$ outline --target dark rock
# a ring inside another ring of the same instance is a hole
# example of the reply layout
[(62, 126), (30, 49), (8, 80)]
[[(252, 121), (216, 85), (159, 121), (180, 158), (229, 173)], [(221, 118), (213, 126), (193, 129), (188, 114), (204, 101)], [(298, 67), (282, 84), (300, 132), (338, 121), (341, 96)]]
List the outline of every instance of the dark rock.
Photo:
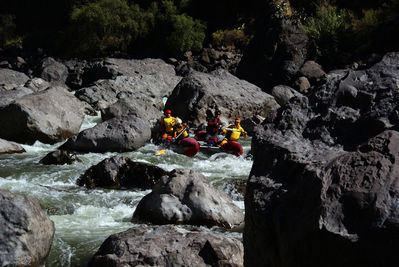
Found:
[(116, 156), (109, 158), (102, 161), (98, 164), (91, 167), (78, 179), (77, 184), (89, 188), (101, 187), (118, 189), (125, 188), (131, 188), (150, 189), (159, 181), (162, 176), (167, 174), (166, 171), (156, 166), (140, 162), (135, 162), (128, 158), (120, 156)]
[(166, 108), (172, 109), (173, 115), (183, 118), (183, 121), (191, 121), (194, 127), (198, 126), (207, 119), (208, 115), (217, 109), (221, 111), (221, 116), (226, 120), (234, 121), (235, 117), (249, 118), (257, 115), (265, 117), (276, 110), (279, 106), (273, 97), (261, 91), (258, 87), (243, 80), (241, 80), (224, 70), (218, 70), (210, 74), (193, 72), (182, 80), (173, 91), (166, 103)]
[(65, 83), (68, 77), (68, 68), (63, 64), (50, 57), (49, 57), (42, 59), (41, 63), (38, 76), (48, 82), (55, 86), (58, 86), (67, 87)]
[(24, 148), (20, 145), (18, 143), (12, 142), (2, 139), (0, 139), (0, 154), (7, 154), (18, 153), (22, 153), (26, 152)]
[(308, 39), (303, 29), (293, 19), (282, 19), (270, 18), (265, 20), (265, 24), (256, 32), (254, 37), (244, 52), (243, 56), (237, 68), (236, 74), (239, 78), (244, 79), (262, 88), (261, 89), (269, 93), (273, 86), (280, 84), (285, 84), (295, 77), (299, 69), (302, 65), (306, 57), (307, 50), (306, 48)]
[(77, 156), (75, 153), (72, 153), (68, 151), (62, 150), (57, 150), (47, 154), (46, 156), (39, 161), (39, 163), (46, 165), (57, 165), (72, 164), (77, 161), (77, 162), (81, 162), (81, 161)]
[(46, 259), (49, 254), (52, 243), (55, 230), (54, 224), (47, 215), (41, 208), (37, 200), (20, 194), (15, 194), (5, 190), (0, 190), (0, 266), (41, 266), (45, 265)]
[(150, 125), (142, 119), (135, 116), (125, 116), (123, 117), (117, 117), (98, 124), (92, 128), (84, 130), (77, 135), (71, 138), (59, 148), (72, 151), (85, 152), (118, 152), (133, 151), (139, 148), (151, 139), (151, 132)]
[(78, 133), (84, 118), (83, 106), (79, 100), (71, 93), (60, 87), (51, 87), (45, 90), (24, 96), (7, 105), (0, 108), (0, 137), (4, 139), (21, 143), (32, 144), (37, 140), (46, 143), (53, 144), (64, 140)]
[(210, 185), (203, 175), (190, 170), (180, 170), (172, 170), (168, 175), (163, 176), (159, 182), (153, 187), (153, 191), (142, 199), (139, 203), (132, 218), (142, 221), (150, 222), (156, 224), (187, 224), (213, 226), (215, 225), (227, 228), (231, 228), (240, 224), (243, 220), (243, 213), (224, 192), (217, 189)]
[(243, 250), (241, 242), (235, 239), (221, 236), (214, 233), (206, 232), (190, 231), (172, 226), (168, 225), (151, 227), (143, 226), (132, 228), (124, 232), (112, 235), (106, 239), (97, 252), (89, 262), (87, 266), (233, 266), (238, 267), (243, 266)]

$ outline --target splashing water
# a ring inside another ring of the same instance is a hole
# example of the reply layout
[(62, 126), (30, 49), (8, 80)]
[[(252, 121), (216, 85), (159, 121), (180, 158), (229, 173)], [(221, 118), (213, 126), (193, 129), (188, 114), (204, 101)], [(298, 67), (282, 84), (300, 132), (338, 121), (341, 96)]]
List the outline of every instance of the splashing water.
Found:
[[(77, 178), (88, 168), (106, 158), (116, 155), (118, 153), (90, 153), (77, 155), (83, 162), (77, 162), (71, 165), (43, 165), (38, 162), (48, 153), (53, 151), (63, 143), (49, 145), (37, 142), (33, 146), (23, 145), (27, 152), (22, 154), (0, 155), (0, 188), (14, 192), (28, 195), (37, 199), (42, 207), (46, 210), (55, 224), (56, 231), (51, 251), (46, 266), (84, 266), (102, 243), (109, 235), (129, 229), (136, 225), (130, 221), (134, 211), (140, 199), (152, 190), (131, 190), (89, 189), (75, 185)], [(133, 160), (152, 164), (160, 167), (168, 171), (178, 168), (188, 168), (204, 174), (213, 185), (221, 189), (227, 184), (236, 179), (246, 180), (252, 165), (252, 160), (244, 158), (250, 149), (250, 139), (243, 139), (244, 156), (238, 157), (229, 154), (221, 153), (207, 155), (200, 152), (192, 159), (169, 150), (165, 154), (158, 156), (154, 155), (162, 148), (150, 143), (134, 152), (122, 153)], [(86, 118), (81, 130), (95, 126), (101, 120), (99, 115)], [(242, 195), (233, 197), (237, 206), (244, 210)], [(224, 231), (216, 228), (208, 229), (201, 226), (201, 230), (212, 231)], [(231, 233), (230, 236), (241, 238), (240, 233)]]

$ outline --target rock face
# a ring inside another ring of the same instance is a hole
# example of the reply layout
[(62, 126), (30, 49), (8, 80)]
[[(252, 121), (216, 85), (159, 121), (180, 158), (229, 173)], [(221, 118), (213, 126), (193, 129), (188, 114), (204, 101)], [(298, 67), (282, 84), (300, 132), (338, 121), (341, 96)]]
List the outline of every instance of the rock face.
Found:
[(399, 197), (399, 156), (398, 152), (399, 132), (392, 130), (398, 128), (397, 107), (399, 72), (399, 53), (390, 53), (370, 69), (359, 71), (334, 71), (326, 75), (324, 84), (310, 92), (309, 97), (294, 97), (272, 117), (267, 118), (257, 129), (253, 139), (252, 150), (254, 161), (247, 185), (245, 200), (246, 207), (244, 241), (246, 266), (258, 266), (266, 263), (270, 266), (398, 266), (399, 259), (393, 248), (399, 246), (399, 210), (397, 204)]
[(166, 103), (166, 107), (172, 110), (172, 115), (180, 117), (185, 121), (191, 121), (196, 128), (203, 122), (217, 109), (221, 110), (221, 116), (228, 120), (233, 121), (237, 117), (249, 118), (258, 115), (265, 117), (274, 112), (279, 106), (273, 97), (261, 91), (258, 87), (243, 80), (237, 78), (224, 70), (218, 70), (210, 74), (197, 72), (193, 72), (184, 78), (175, 88)]
[(26, 152), (24, 148), (18, 144), (14, 142), (12, 142), (2, 139), (0, 139), (0, 154), (6, 154), (17, 153), (21, 153)]
[(177, 169), (162, 177), (160, 181), (153, 187), (153, 191), (142, 199), (139, 203), (132, 218), (157, 224), (187, 224), (212, 226), (217, 225), (227, 228), (231, 228), (240, 224), (243, 220), (243, 213), (232, 201), (225, 193), (211, 186), (203, 175), (190, 170)]
[(147, 227), (143, 226), (130, 229), (124, 232), (112, 235), (106, 239), (97, 252), (89, 262), (87, 266), (195, 266), (243, 266), (243, 250), (241, 242), (235, 239), (221, 236), (213, 233), (205, 232), (194, 232), (168, 225), (168, 226)]
[(13, 70), (2, 68), (0, 68), (0, 91), (4, 91), (11, 90), (18, 87), (24, 86), (25, 84), (29, 79), (29, 77), (23, 73)]
[(54, 224), (40, 207), (39, 203), (35, 200), (26, 196), (18, 194), (14, 194), (8, 191), (0, 190), (0, 266), (43, 266), (50, 251), (55, 230)]
[(103, 160), (98, 164), (89, 168), (77, 181), (78, 185), (90, 188), (100, 187), (121, 189), (119, 188), (133, 188), (150, 189), (159, 181), (162, 176), (167, 174), (167, 172), (159, 167), (144, 163), (139, 162), (135, 162), (128, 158), (120, 156), (116, 156), (111, 158)]
[(22, 143), (32, 144), (37, 140), (46, 143), (52, 144), (66, 139), (78, 133), (84, 118), (83, 104), (77, 99), (71, 93), (60, 87), (51, 87), (42, 91), (24, 96), (7, 105), (0, 108), (0, 137), (5, 139)]
[(294, 20), (288, 19), (282, 19), (270, 18), (265, 20), (263, 27), (259, 29), (244, 52), (243, 56), (238, 66), (236, 75), (240, 78), (248, 81), (260, 87), (266, 92), (270, 92), (273, 86), (286, 83), (294, 78), (305, 59), (307, 51), (306, 47), (308, 38), (303, 30)]
[(123, 98), (133, 98), (140, 99), (146, 102), (148, 106), (152, 105), (161, 110), (163, 109), (163, 98), (169, 96), (173, 89), (182, 78), (177, 76), (172, 65), (167, 64), (163, 61), (159, 59), (131, 60), (121, 59), (107, 59), (103, 64), (110, 72), (118, 74), (113, 79), (107, 78), (103, 78), (95, 82), (92, 86), (83, 88), (77, 91), (76, 96), (80, 99), (87, 102), (98, 109), (105, 108)]
[(150, 125), (142, 119), (135, 116), (125, 116), (111, 119), (96, 125), (95, 127), (87, 129), (79, 133), (78, 135), (71, 138), (59, 148), (67, 150), (82, 152), (118, 152), (133, 151), (139, 148), (151, 139), (151, 132)]

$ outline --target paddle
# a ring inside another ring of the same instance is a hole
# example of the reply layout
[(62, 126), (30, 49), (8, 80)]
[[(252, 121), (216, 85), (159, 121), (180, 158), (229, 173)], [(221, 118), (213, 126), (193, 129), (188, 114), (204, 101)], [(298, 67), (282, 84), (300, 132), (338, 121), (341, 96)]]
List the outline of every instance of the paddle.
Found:
[[(171, 143), (172, 144), (176, 142), (181, 135), (185, 132), (188, 127), (188, 124), (176, 137)], [(158, 151), (154, 154), (157, 156), (161, 155), (166, 153), (166, 151), (167, 150), (163, 149)]]

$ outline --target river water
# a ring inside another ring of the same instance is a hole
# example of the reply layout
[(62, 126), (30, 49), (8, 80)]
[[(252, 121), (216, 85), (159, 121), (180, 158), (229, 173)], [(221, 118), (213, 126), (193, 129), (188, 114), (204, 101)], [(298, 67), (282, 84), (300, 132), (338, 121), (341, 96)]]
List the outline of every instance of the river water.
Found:
[[(131, 222), (132, 215), (138, 203), (151, 190), (125, 190), (87, 189), (76, 185), (77, 178), (87, 169), (104, 159), (117, 154), (118, 153), (90, 153), (77, 155), (83, 162), (77, 162), (71, 165), (43, 165), (38, 162), (48, 153), (54, 150), (63, 143), (49, 145), (36, 142), (33, 146), (23, 145), (27, 152), (22, 154), (0, 155), (0, 188), (17, 193), (21, 193), (36, 198), (54, 221), (56, 230), (52, 248), (46, 266), (84, 266), (90, 258), (109, 235), (126, 230), (137, 225)], [(153, 144), (148, 144), (136, 151), (122, 154), (134, 160), (156, 165), (168, 171), (178, 168), (188, 168), (204, 174), (213, 185), (227, 192), (233, 199), (236, 205), (244, 210), (243, 197), (227, 185), (236, 179), (247, 179), (252, 165), (251, 159), (247, 155), (250, 149), (251, 139), (247, 138), (240, 141), (244, 149), (244, 155), (238, 158), (232, 155), (221, 153), (210, 155), (206, 155), (200, 152), (193, 159), (170, 151), (158, 156), (154, 155), (160, 148)], [(101, 120), (99, 116), (87, 116), (81, 130), (92, 127)], [(238, 238), (242, 238), (240, 233), (225, 231), (216, 227), (210, 229), (199, 227), (204, 231), (212, 231)]]

